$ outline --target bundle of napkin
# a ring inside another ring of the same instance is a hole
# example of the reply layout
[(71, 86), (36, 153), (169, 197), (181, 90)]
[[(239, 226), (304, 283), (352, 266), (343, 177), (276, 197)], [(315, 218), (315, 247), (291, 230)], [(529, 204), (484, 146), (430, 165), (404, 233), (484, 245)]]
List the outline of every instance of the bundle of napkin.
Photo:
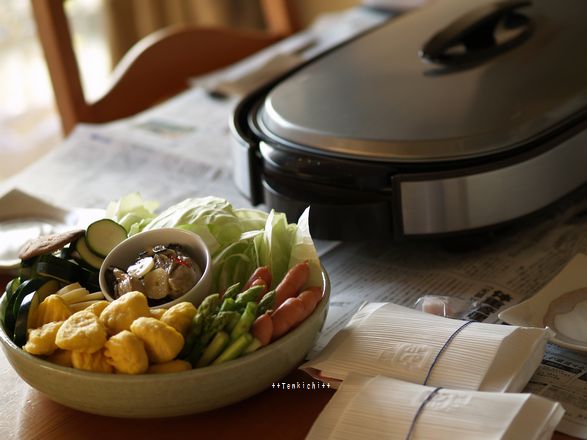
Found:
[(458, 389), (517, 392), (522, 390), (541, 362), (549, 334), (548, 329), (499, 325), (474, 322), (463, 327), (464, 321), (432, 315), (390, 303), (368, 303), (360, 309), (345, 328), (337, 334), (317, 357), (301, 366), (310, 374), (335, 386), (353, 372), (371, 376), (382, 375), (414, 383)]
[(389, 303), (370, 303), (363, 306), (353, 317), (347, 326), (335, 336), (318, 356), (300, 367), (313, 376), (340, 388), (314, 424), (308, 438), (365, 439), (383, 438), (402, 439), (549, 439), (565, 411), (560, 404), (531, 394), (513, 394), (522, 390), (541, 362), (550, 330), (541, 328), (532, 328), (462, 321), (438, 316)]
[(499, 393), (441, 389), (413, 384), (382, 376), (370, 377), (354, 374), (349, 375), (314, 424), (307, 439), (371, 440), (380, 438), (395, 439), (484, 439), (519, 440), (550, 439), (556, 426), (564, 415), (561, 404), (530, 394)]

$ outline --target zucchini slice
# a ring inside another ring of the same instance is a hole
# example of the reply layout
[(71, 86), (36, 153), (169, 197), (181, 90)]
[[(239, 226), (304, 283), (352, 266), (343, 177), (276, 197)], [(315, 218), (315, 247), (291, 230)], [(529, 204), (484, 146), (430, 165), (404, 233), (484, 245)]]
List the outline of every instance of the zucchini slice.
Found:
[(104, 260), (101, 256), (99, 256), (90, 250), (84, 237), (80, 237), (76, 242), (76, 250), (79, 254), (82, 261), (83, 262), (91, 267), (99, 270)]
[(110, 219), (102, 219), (97, 221), (96, 221), (88, 226), (85, 237), (88, 248), (95, 254), (100, 257), (106, 257), (113, 248), (127, 238), (127, 232), (123, 226)]
[[(24, 281), (17, 289), (8, 302), (5, 314), (5, 322), (4, 322), (6, 333), (11, 336), (14, 334), (17, 314), (21, 303), (25, 296), (41, 288), (49, 280), (45, 279), (38, 278)], [(57, 288), (59, 283), (55, 282)]]
[(14, 343), (21, 348), (27, 341), (28, 329), (33, 328), (37, 320), (37, 310), (40, 303), (48, 296), (56, 292), (59, 288), (59, 283), (55, 280), (46, 280), (42, 286), (36, 290), (25, 295), (22, 299), (15, 314)]
[(78, 281), (80, 274), (80, 266), (70, 261), (66, 260), (50, 255), (42, 255), (39, 259), (35, 266), (36, 275), (39, 276), (58, 280), (66, 284), (69, 284)]

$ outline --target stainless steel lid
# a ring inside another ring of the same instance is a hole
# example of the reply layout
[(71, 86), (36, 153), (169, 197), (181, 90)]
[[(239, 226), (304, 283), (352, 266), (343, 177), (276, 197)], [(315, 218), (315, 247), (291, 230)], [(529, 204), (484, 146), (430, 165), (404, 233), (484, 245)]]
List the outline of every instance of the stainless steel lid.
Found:
[[(495, 3), (490, 1), (444, 0), (404, 16), (337, 49), (300, 70), (272, 89), (260, 109), (256, 119), (267, 137), (302, 150), (333, 156), (393, 162), (428, 162), (479, 157), (526, 146), (581, 115), (587, 108), (587, 29), (583, 22), (587, 14), (587, 3), (583, 0), (534, 0), (531, 5), (520, 5), (518, 18), (523, 14), (530, 32), (528, 38), (508, 50), (478, 61), (474, 65), (434, 64), (426, 61), (418, 54), (428, 41), (464, 14), (473, 14), (481, 6)], [(504, 36), (507, 40), (509, 31), (506, 24)]]

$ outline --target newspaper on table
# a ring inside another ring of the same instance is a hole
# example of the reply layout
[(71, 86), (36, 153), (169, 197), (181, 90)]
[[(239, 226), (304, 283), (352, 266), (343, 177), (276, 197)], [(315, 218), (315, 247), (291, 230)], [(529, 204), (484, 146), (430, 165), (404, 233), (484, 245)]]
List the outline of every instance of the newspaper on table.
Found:
[[(556, 274), (578, 252), (587, 253), (587, 188), (583, 188), (543, 212), (480, 239), (394, 243), (384, 242), (329, 244), (323, 247), (322, 261), (332, 280), (331, 302), (325, 327), (310, 357), (314, 356), (345, 325), (363, 302), (391, 302), (412, 307), (420, 295), (431, 294), (450, 296), (477, 303), (466, 318), (486, 322), (496, 322), (498, 312), (534, 294)], [(211, 98), (202, 88), (195, 88), (145, 113), (123, 121), (99, 126), (85, 125), (78, 127), (65, 142), (38, 162), (1, 184), (0, 193), (16, 187), (52, 203), (67, 207), (105, 208), (108, 202), (137, 191), (146, 199), (156, 199), (164, 208), (187, 197), (215, 195), (227, 198), (237, 207), (250, 207), (250, 202), (238, 192), (232, 181), (232, 165), (230, 157), (230, 135), (227, 122), (236, 103), (236, 99), (218, 100)], [(568, 412), (558, 430), (587, 439), (587, 356), (550, 345), (542, 364), (529, 385), (534, 393), (559, 400)]]

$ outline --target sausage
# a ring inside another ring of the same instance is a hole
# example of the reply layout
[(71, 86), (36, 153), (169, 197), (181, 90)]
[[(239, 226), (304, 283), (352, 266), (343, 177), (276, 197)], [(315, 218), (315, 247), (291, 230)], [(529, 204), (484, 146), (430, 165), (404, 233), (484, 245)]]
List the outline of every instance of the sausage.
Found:
[(276, 297), (275, 308), (277, 308), (287, 300), (288, 298), (295, 297), (300, 289), (304, 286), (308, 279), (310, 274), (310, 268), (307, 261), (298, 264), (289, 269), (283, 279), (276, 288)]
[(302, 302), (304, 306), (304, 310), (305, 314), (303, 319), (307, 318), (314, 310), (322, 298), (322, 288), (318, 286), (313, 286), (315, 287), (310, 287), (299, 294), (298, 297)]
[(273, 329), (272, 340), (275, 340), (283, 335), (303, 321), (305, 312), (304, 304), (301, 299), (295, 297), (286, 299), (285, 302), (274, 311), (271, 316), (273, 324)]
[(273, 321), (271, 317), (268, 312), (259, 316), (254, 322), (251, 327), (250, 332), (254, 337), (258, 339), (262, 346), (267, 345), (271, 340), (273, 333)]
[(261, 266), (256, 269), (250, 277), (242, 290), (244, 291), (251, 287), (256, 280), (259, 279), (263, 280), (268, 289), (270, 288), (272, 280), (272, 276), (271, 272), (267, 266)]

